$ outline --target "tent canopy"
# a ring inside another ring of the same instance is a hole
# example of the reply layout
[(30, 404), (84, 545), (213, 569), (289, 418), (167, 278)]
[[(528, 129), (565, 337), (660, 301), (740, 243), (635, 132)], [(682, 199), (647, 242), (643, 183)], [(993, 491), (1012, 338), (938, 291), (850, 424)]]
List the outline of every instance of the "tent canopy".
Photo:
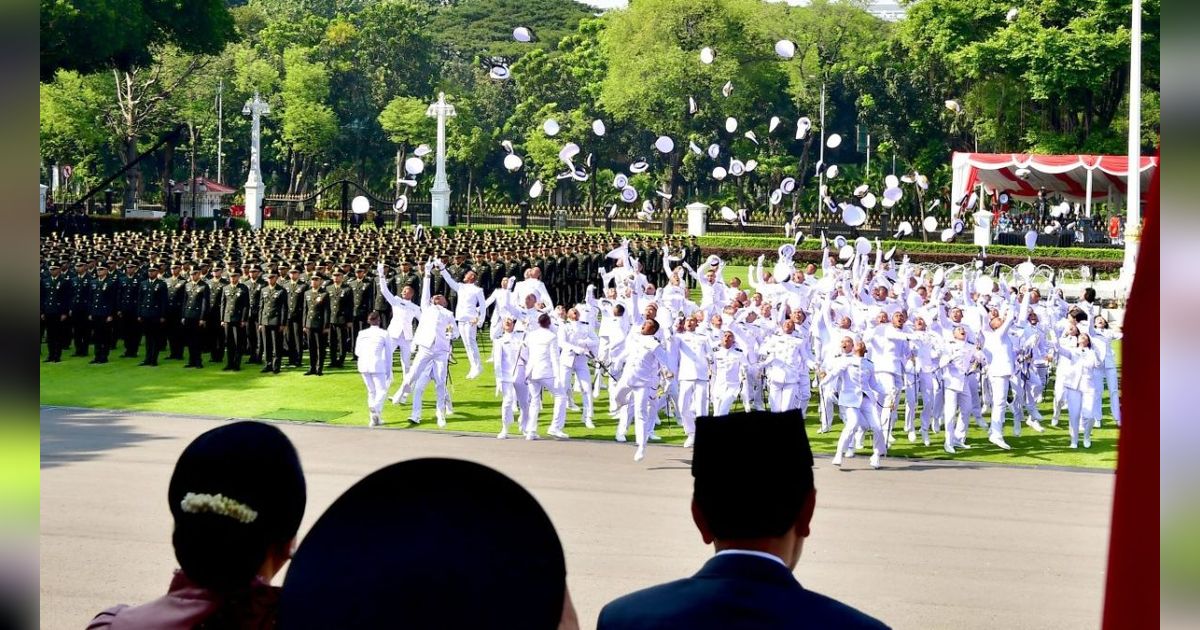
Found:
[[(1039, 188), (1045, 188), (1049, 194), (1063, 197), (1069, 201), (1090, 205), (1090, 201), (1107, 198), (1110, 193), (1115, 197), (1125, 197), (1129, 167), (1127, 156), (1099, 155), (1047, 155), (967, 153), (954, 152), (952, 160), (953, 175), (952, 202), (958, 202), (979, 184), (983, 184), (986, 192), (1006, 192), (1013, 198), (1028, 202), (1036, 200)], [(1148, 194), (1152, 177), (1159, 164), (1159, 157), (1142, 156), (1138, 167), (1143, 201)]]

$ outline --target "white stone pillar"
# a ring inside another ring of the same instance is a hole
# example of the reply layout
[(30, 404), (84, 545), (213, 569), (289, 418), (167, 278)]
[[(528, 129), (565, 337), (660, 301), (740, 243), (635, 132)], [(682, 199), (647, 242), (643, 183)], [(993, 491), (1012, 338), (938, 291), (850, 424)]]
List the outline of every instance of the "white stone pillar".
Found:
[(445, 102), (444, 93), (439, 92), (438, 102), (430, 105), (426, 116), (437, 117), (436, 167), (435, 179), (431, 192), (431, 226), (449, 226), (449, 208), (451, 191), (447, 179), (445, 169), (445, 127), (446, 117), (456, 115), (454, 107)]

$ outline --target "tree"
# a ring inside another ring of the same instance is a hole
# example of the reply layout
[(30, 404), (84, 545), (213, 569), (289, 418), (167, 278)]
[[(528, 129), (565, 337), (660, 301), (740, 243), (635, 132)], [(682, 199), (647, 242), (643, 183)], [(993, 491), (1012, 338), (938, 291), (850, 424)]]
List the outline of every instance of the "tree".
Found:
[(102, 151), (109, 139), (103, 128), (103, 118), (106, 101), (105, 89), (95, 77), (85, 77), (73, 71), (58, 71), (53, 82), (40, 84), (39, 134), (42, 159), (51, 164), (73, 164), (78, 179), (97, 175)]
[[(961, 129), (978, 139), (982, 148), (999, 151), (1047, 150), (1075, 152), (1086, 148), (1120, 151), (1125, 143), (1110, 132), (1116, 120), (1123, 116), (1123, 102), (1128, 91), (1129, 20), (1130, 6), (1128, 0), (1044, 0), (1022, 3), (1013, 19), (1006, 19), (1012, 4), (1004, 0), (922, 0), (910, 6), (908, 16), (901, 26), (900, 37), (914, 64), (928, 68), (925, 79), (941, 88), (943, 99), (957, 98), (964, 104), (967, 118)], [(1157, 23), (1160, 9), (1159, 0), (1148, 0), (1143, 6), (1146, 28), (1143, 47), (1147, 68), (1143, 88), (1147, 93), (1157, 93), (1159, 46)], [(946, 113), (949, 123), (958, 123), (952, 114)]]
[[(487, 55), (507, 57), (513, 60), (536, 47), (553, 49), (561, 38), (574, 31), (579, 21), (589, 16), (587, 6), (573, 0), (462, 0), (437, 11), (431, 25), (438, 42), (451, 51), (450, 56), (471, 59)], [(512, 37), (513, 28), (522, 25), (533, 30), (537, 40), (533, 45), (517, 42)]]
[[(700, 4), (685, 0), (640, 0), (625, 10), (614, 12), (600, 39), (608, 64), (608, 72), (602, 84), (601, 105), (620, 121), (628, 121), (636, 130), (627, 137), (634, 146), (649, 147), (657, 134), (675, 138), (677, 150), (660, 158), (660, 177), (678, 196), (680, 189), (679, 167), (689, 139), (704, 145), (714, 141), (723, 145), (722, 162), (732, 155), (747, 157), (757, 148), (742, 136), (745, 130), (757, 126), (766, 136), (764, 127), (771, 112), (783, 107), (781, 87), (788, 80), (772, 51), (775, 42), (759, 28), (758, 16), (764, 5), (754, 0), (720, 0)], [(707, 65), (700, 62), (699, 53), (704, 46), (716, 50), (715, 62)], [(725, 132), (724, 121), (729, 116), (739, 119), (739, 129), (733, 134)], [(689, 96), (697, 100), (699, 112), (689, 115)], [(724, 83), (733, 83), (733, 93), (728, 97), (721, 95)]]
[(41, 0), (40, 48), (41, 52), (40, 74), (43, 81), (49, 81), (59, 69), (74, 70), (84, 74), (112, 68), (121, 73), (152, 64), (157, 49), (169, 44), (188, 54), (210, 54), (218, 52), (235, 37), (234, 22), (224, 0), (190, 0), (183, 2), (168, 0), (143, 0), (136, 2), (125, 0)]
[(315, 157), (327, 149), (336, 137), (338, 129), (338, 120), (332, 109), (325, 102), (329, 95), (329, 71), (324, 65), (310, 60), (311, 49), (291, 48), (284, 52), (284, 77), (281, 95), (283, 103), (281, 140), (286, 146), (289, 176), (288, 193), (293, 194), (305, 189), (307, 182), (305, 178), (312, 168)]

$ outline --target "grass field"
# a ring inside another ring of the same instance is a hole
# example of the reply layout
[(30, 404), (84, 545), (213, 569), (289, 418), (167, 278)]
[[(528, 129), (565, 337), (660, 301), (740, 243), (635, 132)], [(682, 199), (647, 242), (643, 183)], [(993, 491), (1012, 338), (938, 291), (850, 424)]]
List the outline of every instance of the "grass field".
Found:
[[(334, 424), (367, 425), (364, 383), (353, 367), (326, 371), (324, 377), (302, 376), (306, 368), (286, 368), (278, 375), (258, 373), (261, 366), (244, 365), (242, 372), (224, 372), (218, 364), (207, 363), (202, 370), (184, 369), (182, 361), (160, 360), (160, 367), (139, 367), (137, 358), (119, 358), (120, 351), (113, 351), (109, 364), (89, 365), (89, 358), (71, 356), (68, 349), (61, 364), (40, 363), (40, 404), (241, 418), (271, 419)], [(936, 435), (929, 447), (909, 443), (906, 436), (898, 434), (889, 457), (1114, 469), (1118, 431), (1106, 412), (1102, 428), (1094, 430), (1091, 449), (1069, 450), (1065, 414), (1057, 428), (1049, 427), (1049, 388), (1041, 411), (1047, 415), (1046, 432), (1040, 435), (1025, 427), (1020, 438), (1011, 438), (1011, 420), (1005, 434), (1013, 450), (1003, 451), (986, 442), (986, 431), (972, 426), (968, 438), (971, 449), (952, 456), (944, 452)], [(494, 394), (494, 379), (490, 364), (486, 364), (482, 377), (472, 381), (465, 380), (468, 364), (460, 346), (456, 344), (451, 372), (455, 414), (449, 417), (447, 431), (491, 433), (499, 431), (499, 400)], [(603, 392), (596, 411), (595, 430), (583, 428), (580, 412), (568, 412), (566, 432), (573, 438), (613, 440), (616, 423), (607, 414), (607, 392)], [(426, 392), (424, 422), (415, 428), (407, 423), (410, 407), (385, 404), (383, 430), (438, 430), (432, 409), (434, 399), (432, 387)], [(817, 434), (816, 395), (809, 407), (809, 435), (815, 453), (833, 454), (840, 424), (831, 433)], [(682, 428), (665, 420), (657, 431), (664, 445), (680, 445), (684, 440)], [(540, 418), (543, 433), (548, 423), (552, 406), (548, 398)], [(490, 349), (485, 342), (480, 350), (486, 360)]]

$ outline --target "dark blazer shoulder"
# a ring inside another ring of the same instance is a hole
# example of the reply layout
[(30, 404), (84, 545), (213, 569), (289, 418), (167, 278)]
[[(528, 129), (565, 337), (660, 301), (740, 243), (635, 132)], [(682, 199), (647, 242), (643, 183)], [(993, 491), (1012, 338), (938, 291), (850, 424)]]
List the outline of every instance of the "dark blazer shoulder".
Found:
[(722, 630), (783, 628), (808, 629), (839, 628), (872, 630), (887, 628), (882, 622), (832, 598), (804, 589), (786, 568), (771, 566), (771, 560), (727, 556), (713, 559), (695, 576), (644, 589), (614, 600), (600, 612), (598, 630), (640, 630), (681, 628)]

